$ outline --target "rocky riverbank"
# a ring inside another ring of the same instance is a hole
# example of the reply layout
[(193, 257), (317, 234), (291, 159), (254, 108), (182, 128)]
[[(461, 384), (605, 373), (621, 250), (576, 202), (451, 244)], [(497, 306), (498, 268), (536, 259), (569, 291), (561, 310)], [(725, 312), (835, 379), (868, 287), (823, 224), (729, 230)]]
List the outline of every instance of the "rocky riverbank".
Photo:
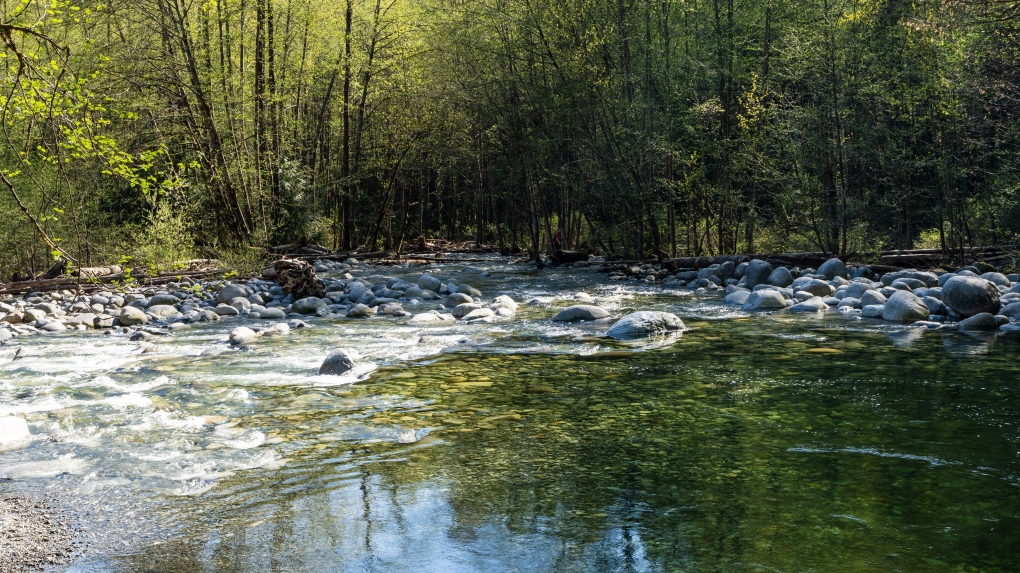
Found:
[(39, 570), (66, 562), (79, 550), (76, 529), (70, 524), (69, 519), (44, 502), (19, 496), (0, 498), (0, 573), (18, 573)]
[[(0, 299), (0, 345), (22, 336), (78, 330), (100, 329), (129, 332), (143, 353), (151, 350), (160, 337), (203, 321), (238, 320), (239, 324), (226, 342), (240, 348), (266, 336), (284, 336), (310, 317), (361, 319), (388, 317), (414, 325), (460, 321), (467, 324), (508, 319), (515, 315), (521, 297), (516, 293), (499, 293), (487, 300), (479, 290), (466, 283), (457, 284), (425, 272), (414, 283), (378, 273), (384, 270), (351, 260), (343, 263), (320, 260), (314, 267), (321, 276), (322, 295), (297, 298), (275, 281), (271, 267), (264, 275), (243, 282), (183, 280), (158, 287), (77, 295), (69, 290)], [(866, 266), (853, 267), (833, 258), (817, 268), (777, 267), (759, 259), (739, 264), (729, 262), (697, 270), (670, 271), (654, 265), (623, 265), (607, 263), (576, 271), (608, 273), (608, 281), (629, 280), (710, 297), (723, 296), (724, 302), (750, 312), (785, 311), (796, 313), (842, 312), (854, 319), (875, 319), (934, 328), (954, 327), (963, 330), (1020, 330), (1020, 275), (968, 267), (947, 271), (902, 270), (878, 275)], [(562, 322), (608, 320), (609, 314), (595, 306), (580, 304), (549, 318)], [(651, 331), (684, 329), (667, 318)], [(582, 292), (576, 296), (579, 303), (591, 302)]]

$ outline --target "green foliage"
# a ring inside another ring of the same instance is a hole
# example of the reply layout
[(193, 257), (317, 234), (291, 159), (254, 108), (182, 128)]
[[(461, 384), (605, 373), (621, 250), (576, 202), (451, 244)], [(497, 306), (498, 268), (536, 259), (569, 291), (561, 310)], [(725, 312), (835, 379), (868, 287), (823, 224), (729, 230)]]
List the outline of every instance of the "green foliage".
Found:
[(127, 251), (159, 271), (199, 252), (219, 256), (238, 268), (259, 270), (271, 246), (299, 241), (341, 249), (407, 246), (423, 236), (545, 249), (550, 229), (562, 226), (570, 244), (630, 256), (812, 250), (847, 252), (932, 245), (931, 229), (941, 226), (949, 246), (1010, 241), (1020, 238), (1020, 124), (1020, 21), (1007, 3), (962, 3), (949, 8), (932, 1), (690, 3), (673, 0), (482, 0), (452, 3), (445, 0), (271, 0), (243, 10), (230, 3), (207, 3), (194, 10), (180, 0), (114, 10), (93, 2), (17, 0), (3, 17), (0, 172), (9, 185), (0, 188), (0, 271), (39, 272), (54, 255), (92, 265)]
[(167, 198), (158, 199), (154, 197), (145, 224), (139, 228), (135, 236), (137, 245), (134, 254), (134, 259), (146, 265), (149, 270), (149, 274), (154, 276), (160, 273), (178, 269), (183, 261), (193, 258), (195, 246), (186, 215), (182, 210), (175, 210)]

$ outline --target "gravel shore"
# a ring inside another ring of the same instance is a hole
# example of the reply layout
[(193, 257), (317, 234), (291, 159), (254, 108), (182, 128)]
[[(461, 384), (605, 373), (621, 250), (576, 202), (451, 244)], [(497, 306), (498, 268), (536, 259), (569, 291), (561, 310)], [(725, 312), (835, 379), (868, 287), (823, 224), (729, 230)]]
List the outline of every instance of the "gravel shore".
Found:
[(80, 532), (70, 525), (69, 520), (44, 502), (17, 496), (0, 498), (0, 573), (18, 573), (35, 571), (68, 561), (77, 551), (76, 538)]

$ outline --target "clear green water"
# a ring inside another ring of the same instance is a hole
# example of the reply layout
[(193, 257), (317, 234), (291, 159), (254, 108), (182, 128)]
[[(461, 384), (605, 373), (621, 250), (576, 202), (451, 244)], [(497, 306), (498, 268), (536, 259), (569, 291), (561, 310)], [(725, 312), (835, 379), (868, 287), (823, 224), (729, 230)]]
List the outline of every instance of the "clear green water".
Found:
[[(883, 335), (845, 333), (818, 344), (762, 335), (758, 324), (702, 323), (672, 348), (636, 354), (598, 354), (586, 357), (530, 355), (453, 355), (376, 373), (368, 383), (312, 393), (307, 413), (258, 417), (258, 424), (296, 444), (292, 465), (230, 479), (207, 495), (190, 531), (179, 539), (109, 563), (115, 568), (175, 571), (307, 570), (312, 571), (1015, 571), (1020, 568), (1020, 512), (1016, 343), (999, 343), (988, 356), (950, 356), (935, 335), (908, 349), (895, 348)], [(320, 430), (347, 433), (353, 426), (362, 437), (408, 428), (431, 430), (423, 440), (408, 445), (366, 438), (342, 439)]]
[[(87, 469), (46, 481), (83, 499), (143, 498), (150, 501), (136, 514), (120, 515), (122, 531), (143, 523), (131, 543), (113, 542), (69, 567), (71, 571), (452, 571), (684, 571), (817, 571), (1020, 571), (1020, 374), (1017, 337), (979, 338), (953, 333), (911, 331), (842, 318), (734, 317), (721, 308), (648, 296), (648, 305), (677, 308), (692, 330), (673, 343), (642, 349), (616, 345), (584, 329), (564, 343), (562, 331), (517, 325), (496, 327), (466, 336), (497, 337), (499, 344), (387, 363), (360, 384), (337, 386), (294, 382), (309, 369), (294, 358), (295, 347), (325, 345), (325, 325), (312, 338), (271, 341), (256, 352), (199, 359), (186, 351), (110, 370), (108, 386), (169, 377), (139, 392), (153, 401), (137, 416), (172, 413), (178, 419), (219, 413), (238, 423), (232, 428), (130, 430), (140, 422), (118, 409), (58, 410), (36, 415), (37, 426), (74, 415), (62, 427), (101, 427), (93, 445), (55, 448), (54, 456), (96, 449), (104, 460), (90, 461)], [(137, 444), (154, 453), (182, 450), (182, 459), (211, 461), (172, 482), (178, 490), (167, 492), (149, 470), (133, 472), (117, 460)], [(64, 381), (47, 391), (56, 398), (95, 386)], [(200, 332), (175, 343), (184, 348), (208, 335)], [(522, 322), (548, 312), (522, 307)], [(245, 401), (227, 398), (238, 387), (247, 388)], [(504, 353), (516, 345), (530, 351)]]

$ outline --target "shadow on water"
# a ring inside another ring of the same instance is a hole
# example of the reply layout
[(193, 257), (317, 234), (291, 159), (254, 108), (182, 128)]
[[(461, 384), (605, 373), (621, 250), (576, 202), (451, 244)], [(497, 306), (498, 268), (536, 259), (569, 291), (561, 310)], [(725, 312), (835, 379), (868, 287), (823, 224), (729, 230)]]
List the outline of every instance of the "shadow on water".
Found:
[(1016, 369), (1018, 340), (910, 330), (892, 333), (817, 328), (800, 321), (703, 321), (670, 346), (638, 353), (623, 348), (587, 355), (454, 353), (378, 370), (365, 384), (315, 390), (316, 400), (300, 399), (302, 390), (266, 388), (263, 392), (294, 392), (294, 408), (266, 413), (253, 422), (291, 447), (279, 468), (249, 470), (221, 480), (213, 489), (173, 504), (168, 518), (182, 525), (172, 539), (140, 546), (130, 554), (82, 561), (72, 571), (522, 571), (1015, 571), (1020, 569), (1020, 517)]

